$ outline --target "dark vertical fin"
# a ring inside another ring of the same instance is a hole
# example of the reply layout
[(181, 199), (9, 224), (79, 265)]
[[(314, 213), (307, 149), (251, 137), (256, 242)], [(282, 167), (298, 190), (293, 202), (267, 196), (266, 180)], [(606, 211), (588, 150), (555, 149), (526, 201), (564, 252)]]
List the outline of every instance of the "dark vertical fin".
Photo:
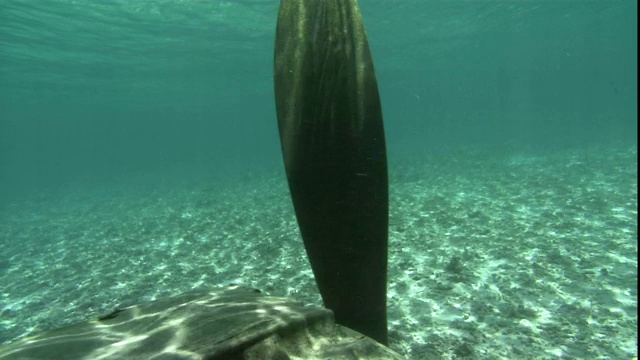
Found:
[(379, 95), (369, 46), (356, 0), (282, 0), (279, 13), (275, 49), (275, 93), (280, 136), (287, 176), (297, 218), (308, 256), (325, 305), (334, 311), (337, 322), (360, 332), (386, 345), (387, 341), (386, 296), (387, 279), (388, 189), (386, 151)]

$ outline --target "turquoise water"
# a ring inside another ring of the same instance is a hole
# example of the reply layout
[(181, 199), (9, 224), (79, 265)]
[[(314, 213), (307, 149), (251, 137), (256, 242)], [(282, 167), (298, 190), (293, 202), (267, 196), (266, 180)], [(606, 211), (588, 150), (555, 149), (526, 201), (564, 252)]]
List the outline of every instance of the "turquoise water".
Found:
[[(376, 66), (386, 126), (391, 177), (390, 274), (389, 294), (390, 347), (410, 358), (594, 358), (629, 359), (637, 353), (637, 3), (633, 1), (370, 1), (360, 1)], [(0, 6), (0, 343), (93, 317), (111, 309), (188, 291), (238, 282), (319, 305), (320, 301), (298, 234), (282, 168), (273, 97), (272, 66), (277, 1), (4, 1)]]

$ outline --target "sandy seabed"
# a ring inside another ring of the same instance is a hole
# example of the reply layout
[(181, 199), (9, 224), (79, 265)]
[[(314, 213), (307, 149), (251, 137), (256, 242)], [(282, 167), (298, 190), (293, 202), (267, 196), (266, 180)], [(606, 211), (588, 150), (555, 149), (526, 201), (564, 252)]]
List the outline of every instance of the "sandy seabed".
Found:
[[(637, 354), (637, 152), (636, 147), (579, 149), (550, 152), (544, 154), (465, 151), (390, 162), (390, 186), (389, 309), (390, 347), (411, 359), (631, 359)], [(255, 287), (270, 295), (289, 296), (314, 305), (322, 305), (299, 235), (283, 172), (255, 173), (237, 179), (150, 190), (133, 186), (106, 186), (41, 196), (4, 206), (0, 218), (0, 343), (71, 323), (87, 320), (114, 309), (198, 289), (209, 289), (235, 282)]]

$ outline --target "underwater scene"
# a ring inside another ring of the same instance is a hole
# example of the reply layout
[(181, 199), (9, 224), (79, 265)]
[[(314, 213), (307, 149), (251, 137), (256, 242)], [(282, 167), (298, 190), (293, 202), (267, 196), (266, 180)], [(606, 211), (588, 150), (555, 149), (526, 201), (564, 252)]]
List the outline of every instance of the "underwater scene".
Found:
[[(388, 347), (408, 359), (637, 359), (637, 2), (633, 0), (401, 0), (359, 0), (375, 70), (386, 136), (389, 198), (387, 309)], [(274, 98), (274, 48), (280, 0), (4, 0), (0, 2), (0, 346), (49, 330), (91, 320), (122, 308), (187, 293), (238, 284), (314, 306), (324, 305), (301, 236), (285, 171)]]

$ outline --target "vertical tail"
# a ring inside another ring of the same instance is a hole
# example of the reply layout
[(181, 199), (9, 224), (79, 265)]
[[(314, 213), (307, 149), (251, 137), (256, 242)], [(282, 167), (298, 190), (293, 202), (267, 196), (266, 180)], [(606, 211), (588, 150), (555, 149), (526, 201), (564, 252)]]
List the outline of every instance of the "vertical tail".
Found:
[(382, 115), (376, 79), (365, 30), (356, 0), (281, 0), (275, 44), (275, 85), (276, 105), (282, 150), (292, 199), (307, 253), (325, 306), (334, 311), (337, 323), (351, 328), (387, 345), (386, 297), (387, 277), (388, 202), (387, 160)]

